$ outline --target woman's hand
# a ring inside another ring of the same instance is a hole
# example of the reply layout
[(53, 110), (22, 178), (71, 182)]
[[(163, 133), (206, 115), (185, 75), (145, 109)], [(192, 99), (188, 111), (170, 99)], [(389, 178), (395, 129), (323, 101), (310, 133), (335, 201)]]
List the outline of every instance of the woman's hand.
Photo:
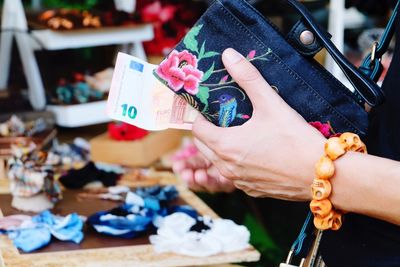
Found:
[(246, 92), (252, 102), (254, 111), (251, 119), (242, 126), (227, 128), (221, 128), (216, 126), (199, 116), (193, 126), (193, 133), (196, 138), (195, 143), (204, 156), (219, 170), (220, 175), (232, 181), (236, 187), (255, 197), (272, 197), (281, 199), (302, 201), (311, 199), (310, 186), (314, 177), (314, 165), (322, 154), (325, 138), (314, 128), (307, 123), (297, 112), (287, 105), (263, 78), (256, 68), (241, 55), (232, 49), (227, 49), (222, 56), (224, 64), (231, 76)]
[(221, 175), (216, 168), (207, 160), (198, 151), (191, 141), (187, 144), (172, 157), (173, 167), (174, 173), (180, 176), (186, 183), (191, 190), (202, 192), (208, 192), (212, 193), (221, 192), (231, 192), (236, 189), (232, 182)]

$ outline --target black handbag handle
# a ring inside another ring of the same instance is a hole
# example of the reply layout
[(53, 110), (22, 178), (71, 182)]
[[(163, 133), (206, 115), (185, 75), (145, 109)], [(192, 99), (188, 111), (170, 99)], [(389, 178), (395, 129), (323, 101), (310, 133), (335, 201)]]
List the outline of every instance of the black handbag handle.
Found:
[(400, 9), (400, 0), (399, 0), (396, 5), (383, 34), (379, 42), (375, 42), (371, 52), (364, 60), (360, 66), (360, 70), (370, 77), (372, 80), (377, 81), (380, 77), (382, 73), (383, 67), (381, 63), (381, 59), (388, 49), (391, 41), (393, 37), (395, 30), (395, 21), (399, 15)]
[(357, 69), (354, 65), (347, 60), (341, 52), (340, 52), (329, 38), (324, 30), (323, 31), (308, 10), (300, 3), (296, 0), (287, 0), (302, 16), (304, 20), (318, 38), (321, 43), (339, 66), (350, 82), (362, 100), (372, 107), (374, 107), (384, 102), (385, 97), (383, 92), (377, 84), (363, 73)]

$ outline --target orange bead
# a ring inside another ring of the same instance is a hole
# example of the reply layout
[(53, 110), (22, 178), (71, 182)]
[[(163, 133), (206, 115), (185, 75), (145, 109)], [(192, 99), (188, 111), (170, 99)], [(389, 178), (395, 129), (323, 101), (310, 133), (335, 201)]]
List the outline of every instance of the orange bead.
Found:
[(340, 229), (342, 225), (342, 214), (337, 212), (335, 212), (333, 217), (332, 220), (332, 225), (331, 229), (336, 231)]
[(314, 219), (314, 225), (317, 229), (322, 230), (327, 230), (331, 228), (333, 224), (333, 217), (335, 213), (334, 211), (331, 211), (327, 216), (323, 217), (319, 217), (315, 216)]
[(332, 205), (330, 201), (327, 199), (323, 199), (325, 200), (312, 200), (310, 204), (310, 208), (315, 217), (326, 217), (330, 213), (332, 209)]
[(346, 144), (341, 141), (339, 137), (333, 137), (329, 139), (328, 139), (325, 145), (325, 152), (328, 157), (332, 160), (335, 160), (341, 156), (346, 153)]
[(367, 148), (365, 144), (363, 142), (362, 145), (355, 151), (358, 152), (362, 153), (367, 154)]
[(332, 187), (329, 181), (327, 180), (316, 179), (313, 181), (312, 188), (313, 199), (317, 200), (321, 200), (326, 199), (330, 196), (332, 189)]
[(366, 150), (365, 144), (363, 143), (358, 135), (351, 133), (343, 133), (340, 137), (341, 142), (345, 143), (347, 147), (346, 150), (349, 151), (357, 151), (362, 150), (362, 151)]
[(326, 180), (331, 178), (334, 174), (335, 170), (333, 162), (328, 156), (322, 156), (316, 165), (316, 174), (319, 179), (321, 179)]

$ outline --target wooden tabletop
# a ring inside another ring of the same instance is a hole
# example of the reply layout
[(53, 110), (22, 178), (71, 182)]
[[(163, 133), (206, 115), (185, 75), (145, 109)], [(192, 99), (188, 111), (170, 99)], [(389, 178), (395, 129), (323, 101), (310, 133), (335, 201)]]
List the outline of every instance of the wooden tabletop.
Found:
[[(205, 258), (196, 258), (168, 253), (159, 254), (154, 251), (148, 240), (149, 232), (140, 237), (133, 239), (122, 239), (103, 236), (96, 233), (92, 229), (85, 228), (85, 240), (79, 245), (66, 242), (55, 241), (45, 248), (31, 253), (21, 253), (6, 236), (0, 236), (0, 267), (50, 267), (112, 266), (141, 266), (146, 267), (155, 266), (159, 267), (166, 266), (187, 266), (232, 267), (236, 265), (225, 265), (230, 262), (244, 262), (257, 261), (261, 255), (252, 247), (246, 250), (234, 253), (221, 254)], [(64, 191), (64, 198), (52, 212), (63, 215), (74, 212), (87, 216), (101, 210), (108, 210), (118, 205), (116, 202), (101, 200), (79, 201), (77, 197), (78, 191)], [(195, 208), (200, 214), (207, 215), (214, 218), (218, 217), (208, 206), (193, 193), (182, 186), (177, 186), (180, 197), (176, 204), (187, 204)], [(0, 188), (3, 194), (0, 193), (0, 215), (20, 214), (21, 213), (10, 206), (12, 197), (4, 187), (8, 183), (0, 179)]]

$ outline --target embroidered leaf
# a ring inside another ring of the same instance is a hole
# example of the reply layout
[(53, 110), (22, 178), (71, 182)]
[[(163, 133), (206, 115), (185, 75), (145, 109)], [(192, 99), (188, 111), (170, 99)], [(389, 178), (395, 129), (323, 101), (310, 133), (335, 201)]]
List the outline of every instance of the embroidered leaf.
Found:
[(204, 86), (201, 86), (200, 85), (198, 94), (196, 95), (199, 99), (201, 103), (203, 103), (205, 105), (202, 111), (204, 112), (205, 111), (208, 109), (208, 100), (210, 95), (209, 94), (209, 88)]
[(208, 52), (206, 52), (203, 56), (202, 58), (208, 58), (213, 57), (217, 55), (219, 55), (219, 53), (218, 52), (210, 51)]
[(204, 57), (205, 49), (205, 40), (202, 45), (199, 53), (198, 60), (200, 60)]
[(255, 60), (268, 61), (270, 60), (267, 58), (260, 58), (262, 57), (254, 59)]
[(209, 79), (209, 78), (212, 74), (214, 70), (215, 66), (215, 63), (213, 63), (209, 70), (206, 71), (203, 76), (202, 80), (203, 82)]
[(198, 42), (196, 39), (203, 25), (201, 24), (194, 27), (189, 31), (185, 37), (183, 42), (187, 49), (191, 50), (191, 51), (199, 53)]

